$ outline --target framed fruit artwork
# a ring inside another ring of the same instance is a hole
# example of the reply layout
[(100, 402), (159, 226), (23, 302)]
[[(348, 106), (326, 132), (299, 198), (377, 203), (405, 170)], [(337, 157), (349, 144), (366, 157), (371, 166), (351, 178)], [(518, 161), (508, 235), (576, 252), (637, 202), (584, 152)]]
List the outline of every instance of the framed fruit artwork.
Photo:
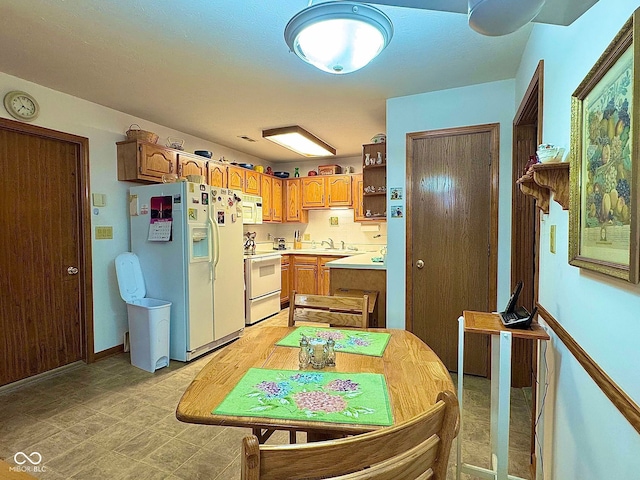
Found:
[(590, 71), (572, 96), (570, 192), (569, 264), (636, 283), (639, 281), (639, 210), (638, 153), (640, 146), (636, 140), (640, 131), (639, 115), (640, 111), (640, 78), (638, 70), (636, 33), (639, 19), (639, 8), (627, 22)]

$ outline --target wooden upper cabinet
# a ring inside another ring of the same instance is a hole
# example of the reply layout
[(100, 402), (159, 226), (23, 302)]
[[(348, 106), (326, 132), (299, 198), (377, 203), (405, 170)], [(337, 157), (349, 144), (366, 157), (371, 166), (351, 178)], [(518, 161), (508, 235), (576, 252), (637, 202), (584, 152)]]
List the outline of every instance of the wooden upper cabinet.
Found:
[(333, 175), (326, 177), (327, 203), (327, 207), (345, 206), (350, 207), (353, 205), (352, 194), (351, 175)]
[(272, 205), (271, 220), (274, 222), (282, 222), (283, 218), (283, 180), (274, 176), (272, 179), (272, 187), (271, 191)]
[(315, 176), (302, 178), (302, 207), (306, 209), (322, 208), (344, 206), (351, 207), (353, 204), (351, 175), (332, 175), (328, 176)]
[(302, 178), (302, 208), (308, 209), (311, 208), (325, 208), (325, 178), (322, 176), (314, 176), (312, 177), (306, 177)]
[(263, 221), (271, 222), (272, 218), (272, 210), (273, 212), (272, 203), (272, 177), (268, 175), (260, 175), (261, 189), (262, 194), (263, 214)]
[(257, 195), (261, 195), (261, 187), (260, 178), (261, 174), (256, 171), (252, 170), (245, 169), (245, 187), (244, 192), (248, 194)]
[(117, 142), (118, 180), (131, 181), (161, 182), (163, 174), (173, 173), (177, 173), (177, 151), (149, 143), (136, 140)]
[(239, 190), (244, 192), (245, 174), (246, 169), (241, 167), (229, 166), (228, 169), (228, 188), (234, 190)]
[(354, 218), (354, 222), (361, 222), (367, 220), (364, 214), (363, 203), (363, 194), (364, 190), (363, 183), (363, 178), (362, 174), (353, 175), (352, 182), (352, 194), (353, 198)]
[(227, 188), (227, 172), (228, 166), (218, 162), (212, 161), (208, 161), (208, 181), (209, 185), (223, 188)]
[(193, 157), (181, 154), (178, 154), (178, 174), (180, 178), (185, 178), (189, 175), (202, 175), (206, 182), (207, 177), (206, 160), (202, 160), (194, 158)]
[(293, 179), (288, 179), (284, 181), (285, 194), (284, 207), (284, 222), (293, 222), (308, 223), (308, 211), (302, 209), (302, 183), (300, 178), (295, 178)]

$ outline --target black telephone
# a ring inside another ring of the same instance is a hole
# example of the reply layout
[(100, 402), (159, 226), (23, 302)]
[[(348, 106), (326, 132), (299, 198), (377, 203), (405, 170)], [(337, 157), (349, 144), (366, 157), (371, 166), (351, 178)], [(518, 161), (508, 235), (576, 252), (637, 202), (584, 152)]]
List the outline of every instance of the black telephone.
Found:
[(519, 281), (516, 286), (509, 300), (504, 312), (500, 312), (499, 315), (504, 326), (511, 328), (528, 328), (530, 325), (534, 316), (537, 311), (537, 307), (533, 310), (531, 314), (523, 307), (516, 308), (517, 301), (523, 285), (523, 281)]
[[(529, 328), (537, 312), (537, 307), (535, 307), (530, 314), (524, 317), (516, 317), (510, 320), (505, 320), (501, 313), (501, 319), (504, 326), (508, 328), (519, 329), (525, 329)], [(524, 312), (527, 310), (523, 308)]]

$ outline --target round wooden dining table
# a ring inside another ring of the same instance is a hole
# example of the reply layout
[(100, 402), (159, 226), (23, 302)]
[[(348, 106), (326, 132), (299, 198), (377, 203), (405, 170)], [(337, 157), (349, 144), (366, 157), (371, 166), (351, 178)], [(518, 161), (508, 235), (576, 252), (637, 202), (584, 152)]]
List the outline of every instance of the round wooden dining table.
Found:
[[(188, 387), (177, 406), (176, 415), (179, 420), (187, 423), (247, 427), (254, 429), (304, 431), (313, 436), (329, 435), (334, 436), (358, 434), (384, 427), (364, 424), (319, 422), (299, 419), (292, 420), (263, 417), (253, 417), (211, 414), (213, 410), (221, 403), (250, 368), (299, 370), (298, 354), (300, 349), (275, 344), (297, 327), (275, 326), (266, 326), (259, 329), (247, 329), (239, 340), (223, 348), (203, 368)], [(404, 422), (426, 411), (435, 403), (439, 392), (446, 390), (456, 393), (449, 373), (437, 355), (421, 340), (410, 332), (398, 329), (365, 329), (370, 332), (390, 333), (390, 338), (382, 357), (336, 352), (336, 365), (321, 371), (352, 373), (376, 373), (384, 375), (388, 390), (388, 394), (394, 425)]]

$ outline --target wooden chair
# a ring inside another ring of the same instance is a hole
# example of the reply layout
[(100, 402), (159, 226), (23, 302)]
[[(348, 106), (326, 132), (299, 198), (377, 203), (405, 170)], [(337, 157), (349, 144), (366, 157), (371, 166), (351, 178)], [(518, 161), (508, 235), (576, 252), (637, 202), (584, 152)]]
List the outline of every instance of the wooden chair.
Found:
[(318, 478), (340, 480), (427, 480), (445, 480), (451, 444), (458, 432), (459, 424), (459, 410), (456, 396), (449, 391), (439, 393), (438, 401), (429, 411), (402, 424), (346, 438), (306, 444), (270, 446), (260, 445), (255, 435), (243, 438), (241, 462), (241, 480), (292, 480)]
[(302, 294), (298, 294), (293, 290), (290, 296), (289, 318), (288, 325), (292, 326), (298, 321), (324, 323), (334, 326), (368, 328), (368, 306), (369, 298), (367, 294), (360, 297), (329, 296)]

